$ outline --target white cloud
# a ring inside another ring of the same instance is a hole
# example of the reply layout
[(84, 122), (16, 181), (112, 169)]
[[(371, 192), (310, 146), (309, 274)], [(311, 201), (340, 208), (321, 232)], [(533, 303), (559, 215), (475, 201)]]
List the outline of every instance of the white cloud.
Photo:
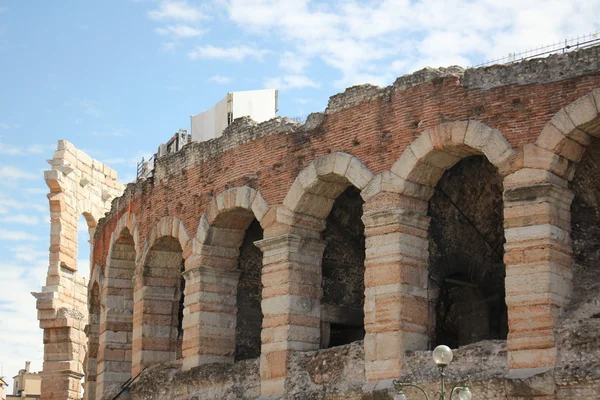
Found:
[(158, 9), (150, 11), (148, 15), (151, 19), (158, 20), (176, 20), (188, 22), (194, 22), (207, 17), (196, 7), (190, 5), (185, 1), (162, 1)]
[[(39, 292), (44, 284), (48, 265), (47, 252), (42, 256), (41, 252), (37, 252), (37, 257), (32, 257), (22, 262), (3, 262), (2, 267), (3, 278), (0, 287), (0, 340), (5, 347), (2, 363), (5, 375), (11, 376), (17, 373), (19, 369), (23, 368), (25, 360), (32, 360), (31, 371), (38, 371), (42, 368), (43, 354), (43, 344), (42, 331), (38, 325), (36, 305), (31, 292)], [(22, 249), (23, 253), (31, 251), (32, 247)]]
[(287, 73), (298, 74), (302, 74), (309, 63), (307, 59), (299, 55), (289, 51), (285, 51), (280, 57), (279, 63), (279, 67)]
[(38, 217), (31, 215), (19, 214), (15, 214), (0, 218), (0, 221), (6, 223), (10, 223), (26, 225), (37, 225), (40, 223), (40, 219)]
[(288, 75), (278, 78), (269, 78), (264, 81), (264, 88), (278, 88), (282, 90), (288, 89), (307, 88), (307, 87), (314, 88), (318, 88), (320, 85), (308, 77), (303, 75)]
[(41, 179), (41, 175), (32, 173), (13, 166), (0, 166), (0, 174), (4, 179), (11, 180), (22, 180), (37, 179)]
[(341, 87), (358, 83), (390, 84), (396, 76), (427, 66), (446, 66), (458, 63), (466, 66), (494, 57), (558, 41), (597, 30), (600, 26), (596, 16), (600, 14), (600, 2), (584, 0), (534, 0), (526, 2), (511, 0), (496, 2), (489, 0), (478, 0), (467, 2), (459, 0), (392, 0), (373, 2), (353, 0), (332, 4), (323, 1), (269, 0), (229, 0), (226, 9), (230, 18), (242, 30), (262, 38), (278, 38), (286, 49), (279, 61), (283, 74), (300, 75), (310, 63), (317, 59), (339, 72), (341, 76), (334, 83)]
[(227, 47), (218, 47), (211, 45), (196, 46), (196, 49), (188, 53), (189, 58), (193, 60), (200, 59), (208, 59), (229, 61), (238, 62), (245, 60), (247, 58), (253, 58), (261, 61), (268, 51), (263, 49), (258, 49), (254, 47), (244, 45)]
[(155, 31), (159, 34), (165, 36), (171, 36), (182, 39), (186, 38), (197, 37), (204, 35), (208, 30), (205, 30), (186, 25), (171, 25), (164, 27), (156, 28)]
[(230, 77), (218, 75), (214, 75), (208, 80), (210, 81), (219, 84), (228, 84), (232, 82), (232, 78)]
[(36, 241), (40, 239), (38, 237), (23, 231), (17, 231), (0, 228), (0, 240), (15, 241)]

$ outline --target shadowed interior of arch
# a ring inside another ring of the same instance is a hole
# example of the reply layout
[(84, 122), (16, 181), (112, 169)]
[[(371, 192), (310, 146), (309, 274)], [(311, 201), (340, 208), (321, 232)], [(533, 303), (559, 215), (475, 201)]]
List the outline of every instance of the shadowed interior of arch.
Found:
[(323, 258), (322, 269), (322, 280), (323, 296), (321, 302), (321, 347), (326, 348), (351, 343), (364, 338), (364, 276), (365, 244), (364, 225), (361, 219), (363, 202), (359, 191), (354, 186), (350, 186), (337, 197), (326, 221), (326, 228), (323, 233), (323, 238), (326, 242)]
[(261, 334), (263, 315), (261, 306), (262, 296), (262, 288), (261, 275), (263, 258), (260, 249), (253, 244), (263, 238), (263, 231), (258, 221), (254, 219), (245, 231), (244, 239), (240, 247), (238, 262), (238, 268), (240, 272), (236, 297), (237, 303), (235, 361), (260, 357), (261, 341)]
[(183, 289), (185, 284), (182, 274), (184, 263), (181, 246), (178, 239), (170, 236), (165, 236), (156, 240), (149, 252), (144, 264), (143, 277), (144, 290), (143, 329), (144, 351), (152, 351), (152, 363), (149, 359), (143, 360), (144, 366), (158, 362), (164, 362), (173, 361), (182, 357), (183, 330), (182, 325), (182, 306), (184, 299)]
[(445, 344), (453, 348), (486, 339), (506, 339), (508, 328), (507, 310), (504, 290), (505, 268), (503, 263), (504, 245), (502, 180), (495, 168), (484, 156), (472, 156), (463, 159), (445, 172), (436, 186), (434, 194), (429, 203), (428, 214), (431, 218), (429, 241), (430, 260), (429, 279), (430, 347), (440, 344)]

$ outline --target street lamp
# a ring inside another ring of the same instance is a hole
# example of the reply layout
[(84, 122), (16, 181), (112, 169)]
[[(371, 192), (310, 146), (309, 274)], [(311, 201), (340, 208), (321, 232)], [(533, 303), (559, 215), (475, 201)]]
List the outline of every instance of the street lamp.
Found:
[[(446, 400), (445, 377), (445, 369), (453, 359), (453, 355), (452, 351), (448, 346), (440, 345), (435, 348), (433, 352), (432, 357), (438, 368), (441, 383), (440, 400)], [(393, 382), (396, 392), (393, 400), (407, 400), (407, 396), (404, 392), (404, 387), (412, 387), (416, 388), (422, 392), (426, 400), (430, 400), (425, 390), (415, 383), (407, 383), (394, 380)], [(452, 400), (454, 393), (457, 393), (458, 400), (471, 400), (472, 396), (471, 392), (468, 387), (469, 380), (469, 376), (458, 384), (454, 386), (450, 392), (449, 400)]]

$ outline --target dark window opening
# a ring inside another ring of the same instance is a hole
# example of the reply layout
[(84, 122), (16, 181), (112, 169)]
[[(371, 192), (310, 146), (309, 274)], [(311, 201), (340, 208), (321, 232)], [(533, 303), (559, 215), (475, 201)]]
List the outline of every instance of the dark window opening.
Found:
[(238, 266), (241, 273), (239, 278), (237, 292), (236, 340), (235, 361), (256, 358), (260, 356), (261, 346), (261, 335), (263, 315), (261, 306), (262, 296), (262, 283), (261, 279), (262, 263), (262, 251), (253, 244), (263, 238), (263, 231), (256, 218), (247, 228), (244, 240), (240, 248)]
[(473, 156), (464, 159), (444, 173), (437, 185), (433, 196), (430, 201), (428, 214), (431, 218), (429, 234), (430, 261), (429, 278), (430, 348), (442, 343), (454, 348), (482, 340), (495, 339), (505, 340), (508, 333), (508, 320), (504, 286), (505, 268), (503, 261), (504, 230), (503, 225), (502, 179), (492, 164), (484, 156)]
[(364, 272), (365, 246), (364, 225), (361, 219), (363, 203), (359, 190), (351, 186), (338, 196), (326, 221), (326, 228), (323, 234), (326, 244), (322, 266), (322, 280), (323, 294), (321, 312), (321, 347), (326, 348), (347, 344), (364, 339)]

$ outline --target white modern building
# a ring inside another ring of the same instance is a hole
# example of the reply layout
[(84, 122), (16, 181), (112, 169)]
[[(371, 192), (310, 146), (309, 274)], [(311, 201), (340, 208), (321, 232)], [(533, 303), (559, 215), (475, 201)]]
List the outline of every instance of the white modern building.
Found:
[(266, 89), (264, 90), (258, 90), (235, 92), (228, 93), (224, 98), (211, 108), (199, 114), (191, 115), (191, 135), (192, 141), (204, 141), (221, 136), (224, 130), (233, 120), (244, 116), (248, 116), (258, 123), (266, 121), (276, 117), (278, 98), (278, 90), (274, 89)]

